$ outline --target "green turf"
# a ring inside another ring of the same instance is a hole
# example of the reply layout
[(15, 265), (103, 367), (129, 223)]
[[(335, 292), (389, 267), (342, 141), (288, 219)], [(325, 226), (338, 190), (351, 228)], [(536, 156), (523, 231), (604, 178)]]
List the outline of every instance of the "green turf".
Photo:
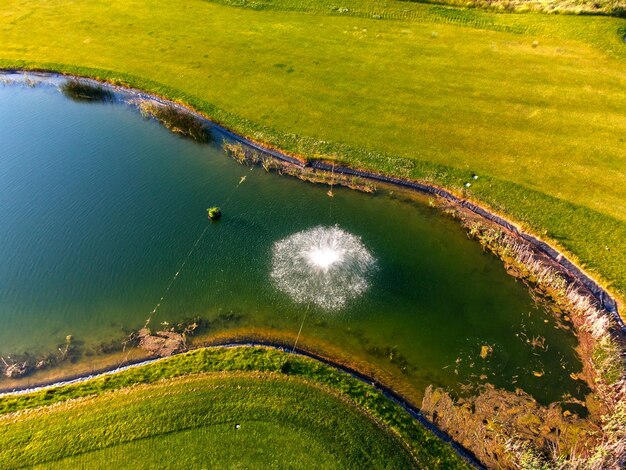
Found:
[[(86, 382), (32, 393), (27, 395), (0, 398), (0, 469), (56, 461), (61, 468), (89, 468), (120, 464), (181, 468), (194, 467), (247, 468), (258, 466), (283, 468), (405, 468), (411, 465), (423, 468), (466, 468), (452, 449), (424, 428), (399, 406), (368, 385), (342, 372), (313, 360), (266, 348), (239, 347), (197, 350), (144, 366)], [(236, 423), (242, 426), (234, 435)]]
[(204, 376), (186, 377), (108, 394), (84, 400), (66, 402), (61, 406), (39, 409), (23, 415), (17, 420), (4, 418), (0, 432), (4, 450), (1, 454), (2, 469), (12, 468), (22, 464), (57, 462), (52, 468), (178, 468), (249, 468), (253, 467), (276, 468), (409, 468), (416, 465), (401, 442), (365, 415), (353, 404), (349, 404), (327, 392), (296, 379), (264, 375), (235, 373), (224, 377)]
[[(529, 14), (504, 14), (388, 0), (316, 0), (222, 0), (218, 3), (199, 0), (147, 0), (82, 2), (6, 0), (0, 8), (0, 65), (48, 68), (119, 80), (187, 102), (236, 131), (308, 157), (333, 158), (352, 165), (438, 183), (498, 209), (575, 255), (583, 265), (613, 284), (618, 294), (626, 295), (626, 48), (626, 20), (620, 18)], [(480, 176), (467, 191), (462, 187), (474, 171)]]

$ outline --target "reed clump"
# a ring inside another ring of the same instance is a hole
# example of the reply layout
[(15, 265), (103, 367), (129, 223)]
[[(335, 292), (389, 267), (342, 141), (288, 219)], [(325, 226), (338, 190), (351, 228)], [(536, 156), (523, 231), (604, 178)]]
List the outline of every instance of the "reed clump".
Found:
[(185, 110), (148, 100), (139, 100), (137, 105), (142, 115), (146, 118), (151, 118), (158, 121), (171, 131), (177, 134), (194, 140), (201, 143), (207, 143), (211, 141), (211, 134), (207, 126), (200, 118)]
[(242, 144), (237, 142), (233, 143), (224, 140), (222, 146), (227, 155), (234, 159), (241, 164), (253, 164), (258, 163), (258, 159), (252, 155), (253, 154), (248, 155), (244, 148)]
[(69, 80), (61, 85), (60, 89), (64, 95), (76, 101), (97, 102), (108, 102), (113, 101), (114, 97), (113, 93), (101, 86), (79, 80)]
[(302, 180), (318, 184), (325, 184), (331, 186), (338, 185), (343, 186), (363, 192), (372, 193), (376, 192), (376, 186), (369, 182), (359, 177), (346, 175), (336, 172), (330, 172), (316, 169), (310, 166), (300, 165), (281, 160), (246, 147), (241, 143), (237, 142), (233, 143), (224, 140), (223, 148), (227, 155), (234, 159), (241, 164), (250, 166), (259, 165), (263, 167), (267, 172), (275, 172), (279, 174), (292, 176)]

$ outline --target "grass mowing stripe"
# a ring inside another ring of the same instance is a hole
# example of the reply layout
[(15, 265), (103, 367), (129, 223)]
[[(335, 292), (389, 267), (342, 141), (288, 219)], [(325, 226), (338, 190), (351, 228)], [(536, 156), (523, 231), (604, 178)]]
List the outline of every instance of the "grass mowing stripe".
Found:
[[(259, 422), (247, 422), (246, 426), (235, 432), (232, 423), (188, 430), (130, 442), (44, 464), (33, 468), (59, 469), (76, 468), (99, 468), (104, 461), (111, 465), (137, 469), (170, 468), (224, 468), (223, 463), (240, 468), (258, 468), (263, 461), (262, 468), (294, 468), (286, 462), (297, 463), (300, 468), (315, 469), (349, 468), (351, 462), (342, 461), (331, 455), (313, 439), (309, 439), (296, 429), (291, 429), (277, 423)], [(254, 442), (254, 446), (241, 447), (243, 442)], [(306, 441), (306, 451), (302, 450), (300, 441)], [(399, 459), (393, 458), (389, 463), (398, 464)]]

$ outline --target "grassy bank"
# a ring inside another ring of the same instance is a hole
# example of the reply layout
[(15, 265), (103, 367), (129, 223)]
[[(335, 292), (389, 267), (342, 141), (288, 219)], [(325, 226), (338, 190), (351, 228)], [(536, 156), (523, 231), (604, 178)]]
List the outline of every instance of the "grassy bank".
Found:
[[(571, 254), (592, 273), (601, 276), (622, 298), (626, 290), (626, 116), (626, 78), (622, 72), (626, 61), (626, 20), (606, 17), (503, 14), (405, 2), (345, 1), (340, 8), (328, 1), (283, 0), (254, 2), (152, 1), (68, 3), (54, 0), (34, 4), (8, 0), (0, 12), (1, 67), (38, 67), (116, 80), (188, 103), (234, 131), (308, 157), (333, 159), (362, 168), (433, 182), (478, 200), (510, 216)], [(480, 177), (465, 188), (474, 172)]]
[(465, 468), (464, 464), (449, 447), (425, 429), (400, 407), (369, 386), (346, 374), (312, 360), (269, 349), (240, 347), (198, 350), (141, 367), (86, 382), (18, 396), (0, 398), (0, 437), (4, 445), (0, 449), (0, 466), (4, 468), (53, 462), (60, 467), (111, 463), (123, 456), (125, 464), (135, 460), (147, 467), (157, 456), (159, 465), (181, 466), (217, 463), (222, 466), (253, 464), (263, 459), (264, 464), (277, 463), (278, 468), (290, 467), (286, 461), (299, 468), (406, 468), (412, 466), (423, 468)]

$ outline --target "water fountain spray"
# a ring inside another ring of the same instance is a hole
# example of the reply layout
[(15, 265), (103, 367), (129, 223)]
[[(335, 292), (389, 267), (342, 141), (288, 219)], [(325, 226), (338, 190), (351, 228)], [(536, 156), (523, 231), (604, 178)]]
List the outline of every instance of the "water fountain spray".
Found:
[(375, 267), (375, 259), (363, 244), (360, 238), (341, 229), (337, 226), (326, 227), (320, 226), (291, 235), (274, 244), (271, 276), (279, 290), (286, 292), (296, 303), (306, 303), (306, 308), (293, 348), (294, 353), (311, 304), (328, 311), (339, 310), (350, 300), (364, 293), (368, 287), (368, 275)]
[(290, 235), (274, 244), (271, 276), (278, 289), (286, 293), (297, 303), (311, 304), (328, 311), (339, 310), (350, 300), (364, 293), (369, 286), (368, 276), (375, 267), (375, 259), (364, 245), (359, 237), (349, 233), (336, 226), (327, 227), (320, 226)]

